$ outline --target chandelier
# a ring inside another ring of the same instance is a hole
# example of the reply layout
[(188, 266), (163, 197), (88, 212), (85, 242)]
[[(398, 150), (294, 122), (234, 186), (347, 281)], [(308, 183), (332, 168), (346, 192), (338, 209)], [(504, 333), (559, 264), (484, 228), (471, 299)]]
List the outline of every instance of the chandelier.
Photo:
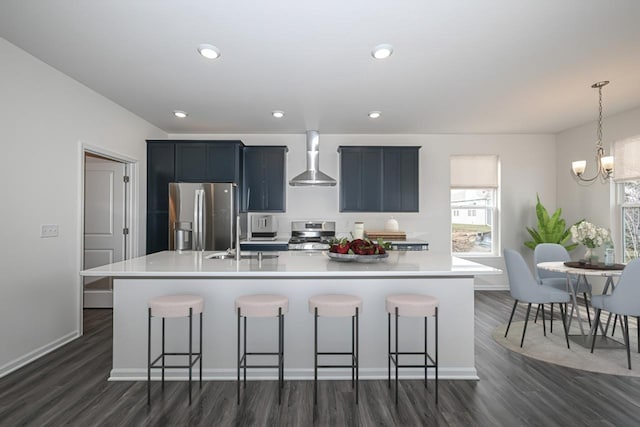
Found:
[(597, 132), (596, 153), (595, 157), (597, 170), (596, 174), (590, 178), (586, 178), (584, 174), (586, 167), (586, 160), (572, 161), (572, 170), (574, 175), (578, 182), (590, 184), (599, 179), (602, 182), (607, 182), (612, 175), (614, 166), (614, 160), (613, 156), (605, 156), (604, 149), (602, 143), (602, 88), (607, 85), (610, 81), (603, 81), (592, 84), (591, 88), (597, 88), (599, 93), (599, 115)]

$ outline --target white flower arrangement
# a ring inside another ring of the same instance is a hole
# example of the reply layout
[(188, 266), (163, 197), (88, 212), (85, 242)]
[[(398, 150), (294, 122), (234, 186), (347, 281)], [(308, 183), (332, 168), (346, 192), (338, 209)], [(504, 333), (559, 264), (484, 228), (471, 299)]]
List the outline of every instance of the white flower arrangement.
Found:
[(601, 246), (609, 239), (609, 231), (602, 227), (598, 227), (593, 224), (586, 221), (582, 221), (576, 225), (573, 225), (570, 229), (573, 242), (579, 243), (591, 249)]

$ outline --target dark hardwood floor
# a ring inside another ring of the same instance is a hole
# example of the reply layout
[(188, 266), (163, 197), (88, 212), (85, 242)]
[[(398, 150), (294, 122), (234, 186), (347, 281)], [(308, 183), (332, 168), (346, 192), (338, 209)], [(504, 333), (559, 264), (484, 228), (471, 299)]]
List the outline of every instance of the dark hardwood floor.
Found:
[[(564, 368), (530, 359), (507, 350), (494, 342), (490, 335), (494, 328), (508, 319), (512, 301), (506, 292), (477, 292), (476, 297), (476, 362), (481, 381), (441, 381), (438, 407), (434, 403), (432, 385), (426, 392), (421, 381), (402, 381), (400, 391), (400, 405), (395, 407), (392, 394), (384, 380), (361, 381), (360, 405), (355, 405), (349, 381), (321, 381), (318, 407), (314, 410), (312, 381), (286, 381), (282, 405), (278, 406), (276, 382), (249, 382), (242, 405), (236, 406), (234, 382), (205, 382), (200, 392), (195, 387), (192, 407), (187, 406), (186, 383), (168, 382), (162, 394), (157, 383), (153, 383), (153, 400), (150, 410), (146, 404), (146, 382), (107, 382), (111, 359), (111, 310), (85, 310), (85, 336), (0, 380), (0, 426), (59, 426), (63, 425), (84, 426), (194, 425), (213, 426), (418, 426), (422, 425), (481, 426), (574, 426), (636, 426), (640, 424), (640, 379), (596, 374)], [(524, 307), (515, 316), (524, 317)]]

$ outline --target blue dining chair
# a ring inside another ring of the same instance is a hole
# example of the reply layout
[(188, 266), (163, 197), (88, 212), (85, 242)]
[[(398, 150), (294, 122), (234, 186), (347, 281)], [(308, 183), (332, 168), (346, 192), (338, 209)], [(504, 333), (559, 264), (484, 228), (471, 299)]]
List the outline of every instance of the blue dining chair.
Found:
[[(592, 297), (592, 306), (596, 308), (595, 321), (595, 331), (592, 340), (591, 349), (591, 353), (593, 353), (602, 310), (622, 316), (624, 320), (624, 325), (623, 332), (627, 353), (628, 369), (631, 369), (628, 316), (640, 316), (640, 275), (640, 258), (627, 263), (611, 295), (597, 295)], [(640, 346), (640, 330), (639, 328), (638, 335)]]
[[(542, 262), (564, 262), (571, 261), (571, 257), (565, 247), (559, 244), (551, 243), (541, 243), (536, 246), (534, 250), (534, 264), (536, 265)], [(537, 279), (541, 285), (551, 286), (557, 289), (563, 290), (567, 290), (567, 275), (564, 273), (554, 272), (542, 269), (536, 267)], [(587, 314), (589, 325), (591, 325), (591, 320), (589, 302), (587, 294), (591, 295), (591, 285), (585, 280), (578, 281), (576, 277), (570, 277), (570, 284), (575, 295), (582, 293), (584, 298), (585, 307)], [(553, 330), (553, 304), (551, 304), (551, 333)]]
[[(570, 349), (566, 324), (565, 313), (563, 304), (570, 302), (570, 293), (548, 286), (541, 286), (533, 276), (521, 254), (515, 250), (504, 249), (504, 256), (511, 294), (515, 301), (513, 307), (505, 333), (505, 337), (507, 336), (515, 311), (519, 302), (524, 302), (528, 304), (520, 346), (522, 348), (532, 304), (542, 304), (559, 303), (567, 346)], [(544, 306), (542, 309), (544, 335), (546, 336), (546, 329), (544, 329)]]

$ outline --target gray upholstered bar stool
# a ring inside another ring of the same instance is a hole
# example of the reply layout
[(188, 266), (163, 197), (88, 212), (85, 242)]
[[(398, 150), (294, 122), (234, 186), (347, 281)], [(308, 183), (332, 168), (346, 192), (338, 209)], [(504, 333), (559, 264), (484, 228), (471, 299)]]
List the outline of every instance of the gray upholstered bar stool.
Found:
[[(359, 343), (359, 314), (362, 310), (362, 300), (359, 296), (340, 294), (322, 294), (314, 296), (309, 299), (309, 310), (314, 316), (314, 404), (317, 404), (317, 376), (319, 368), (351, 368), (352, 372), (352, 389), (355, 384), (355, 401), (358, 405), (359, 355), (359, 351), (358, 347)], [(321, 317), (351, 317), (351, 335), (352, 341), (351, 352), (318, 352), (318, 318)], [(325, 356), (328, 355), (351, 355), (351, 363), (347, 365), (318, 365), (318, 356)]]
[[(192, 370), (195, 363), (200, 362), (199, 367), (199, 375), (200, 389), (202, 385), (202, 314), (204, 307), (204, 297), (193, 295), (169, 295), (152, 298), (148, 302), (148, 350), (147, 383), (148, 405), (150, 405), (151, 385), (151, 369), (161, 369), (162, 373), (162, 386), (164, 389), (165, 369), (183, 369), (188, 368), (189, 372), (189, 404), (191, 404), (192, 396)], [(165, 352), (165, 318), (180, 318), (183, 317), (189, 317), (189, 352)], [(151, 358), (151, 333), (152, 317), (158, 317), (162, 318), (162, 341), (161, 354), (152, 361)], [(193, 314), (200, 314), (199, 341), (199, 352), (193, 352)], [(167, 365), (165, 362), (165, 356), (188, 356), (188, 363), (185, 365)], [(157, 364), (161, 361), (161, 365)]]
[[(419, 294), (394, 294), (386, 297), (386, 310), (388, 314), (388, 386), (391, 387), (391, 362), (395, 367), (395, 401), (397, 406), (398, 400), (398, 368), (424, 368), (424, 373), (425, 389), (427, 386), (427, 372), (428, 368), (435, 368), (435, 402), (438, 404), (438, 299), (431, 296)], [(398, 352), (398, 321), (400, 316), (405, 317), (424, 317), (424, 352)], [(428, 336), (428, 328), (427, 319), (432, 316), (435, 317), (435, 359), (431, 357), (427, 350)], [(424, 364), (408, 365), (400, 365), (398, 358), (399, 355), (424, 355)], [(391, 323), (392, 314), (395, 319), (395, 348), (392, 352), (391, 339)]]
[[(240, 404), (240, 370), (243, 369), (244, 373), (243, 384), (246, 389), (246, 374), (248, 368), (278, 368), (278, 402), (281, 403), (281, 391), (284, 384), (284, 314), (288, 312), (289, 301), (286, 296), (265, 294), (256, 294), (254, 295), (246, 295), (236, 298), (235, 303), (235, 308), (237, 315), (237, 403)], [(277, 352), (247, 352), (247, 317), (255, 317), (259, 318), (270, 317), (278, 317), (278, 348)], [(266, 355), (277, 356), (277, 364), (273, 365), (249, 365), (247, 362), (247, 356), (256, 355), (264, 356)], [(241, 327), (241, 319), (244, 319), (244, 328)], [(243, 346), (241, 350), (241, 328)]]

